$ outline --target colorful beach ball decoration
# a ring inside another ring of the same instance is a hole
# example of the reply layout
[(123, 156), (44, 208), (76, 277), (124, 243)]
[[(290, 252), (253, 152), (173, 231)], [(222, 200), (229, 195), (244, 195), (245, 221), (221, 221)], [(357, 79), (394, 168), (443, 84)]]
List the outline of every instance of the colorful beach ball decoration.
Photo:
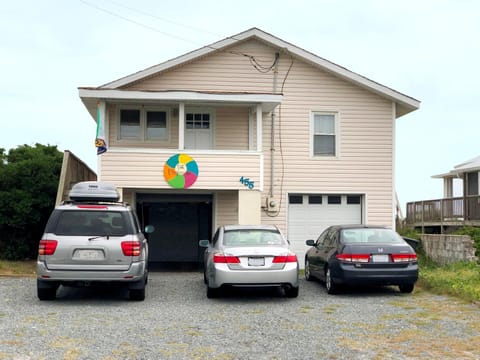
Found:
[(194, 184), (198, 176), (198, 167), (196, 162), (193, 158), (186, 154), (177, 154), (170, 157), (166, 162), (164, 166), (164, 177), (167, 182), (171, 187), (179, 189), (186, 189)]

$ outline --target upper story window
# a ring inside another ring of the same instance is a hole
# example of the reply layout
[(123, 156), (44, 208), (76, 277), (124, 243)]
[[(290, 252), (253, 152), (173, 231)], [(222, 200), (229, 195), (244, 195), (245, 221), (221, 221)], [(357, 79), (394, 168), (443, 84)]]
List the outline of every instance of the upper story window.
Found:
[(189, 129), (210, 129), (210, 113), (193, 113), (187, 112), (186, 115), (186, 128)]
[(119, 120), (119, 139), (124, 140), (168, 140), (168, 110), (166, 109), (141, 107), (142, 108), (125, 107), (120, 107), (118, 116)]
[(332, 157), (336, 156), (338, 152), (337, 145), (337, 114), (333, 113), (314, 112), (312, 113), (313, 145), (313, 156), (323, 156)]

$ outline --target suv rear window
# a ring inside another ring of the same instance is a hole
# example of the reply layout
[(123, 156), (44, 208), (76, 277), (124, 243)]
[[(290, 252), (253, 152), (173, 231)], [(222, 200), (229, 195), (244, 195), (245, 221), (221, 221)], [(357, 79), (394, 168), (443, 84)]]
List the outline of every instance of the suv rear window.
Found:
[(64, 211), (60, 210), (56, 210), (51, 222), (47, 226), (47, 231), (59, 235), (82, 236), (99, 236), (103, 235), (118, 236), (123, 236), (132, 232), (132, 227), (128, 219), (126, 212), (114, 211), (95, 211), (73, 210)]

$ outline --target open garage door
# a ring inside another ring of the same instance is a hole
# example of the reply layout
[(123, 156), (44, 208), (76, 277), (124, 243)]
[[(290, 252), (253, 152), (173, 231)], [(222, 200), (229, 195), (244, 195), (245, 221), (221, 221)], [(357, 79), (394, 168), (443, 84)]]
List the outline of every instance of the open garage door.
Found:
[(306, 239), (316, 239), (328, 226), (340, 224), (362, 224), (362, 210), (363, 196), (359, 195), (341, 195), (293, 194), (289, 195), (288, 218), (288, 238), (292, 245), (292, 249), (298, 256), (301, 267), (304, 268), (304, 257), (305, 253), (308, 248), (305, 244)]
[(149, 242), (149, 263), (183, 263), (198, 264), (203, 261), (204, 248), (200, 248), (198, 244), (200, 239), (210, 239), (212, 231), (212, 195), (165, 195), (137, 194), (137, 212), (143, 224), (149, 224), (155, 226), (155, 231), (148, 236)]

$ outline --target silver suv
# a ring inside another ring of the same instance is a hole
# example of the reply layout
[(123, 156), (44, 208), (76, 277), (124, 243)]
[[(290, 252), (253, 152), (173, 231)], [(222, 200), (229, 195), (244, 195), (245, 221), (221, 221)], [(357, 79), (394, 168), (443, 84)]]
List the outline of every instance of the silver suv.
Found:
[[(39, 300), (54, 300), (59, 285), (70, 286), (84, 286), (114, 283), (128, 287), (130, 300), (145, 300), (145, 289), (148, 279), (148, 243), (141, 230), (135, 213), (128, 204), (118, 202), (119, 194), (112, 184), (97, 182), (83, 182), (75, 185), (70, 192), (70, 201), (65, 202), (55, 208), (50, 217), (39, 245), (37, 265), (37, 292)], [(146, 226), (145, 232), (149, 233), (154, 230), (152, 226)]]

